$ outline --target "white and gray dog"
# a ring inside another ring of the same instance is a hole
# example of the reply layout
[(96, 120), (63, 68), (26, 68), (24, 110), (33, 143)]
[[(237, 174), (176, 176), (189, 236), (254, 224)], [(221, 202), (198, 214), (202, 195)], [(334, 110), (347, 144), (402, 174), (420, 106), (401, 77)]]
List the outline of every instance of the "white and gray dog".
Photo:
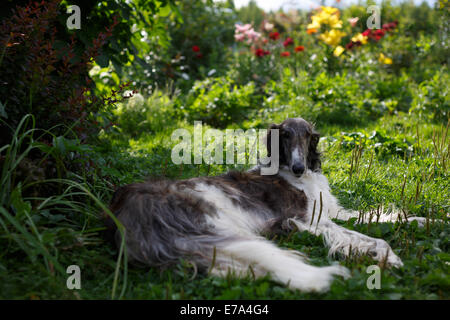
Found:
[[(317, 150), (319, 135), (311, 124), (301, 118), (289, 118), (279, 125), (272, 125), (269, 129), (279, 129), (279, 173), (274, 175), (261, 175), (261, 165), (246, 172), (232, 171), (216, 177), (198, 177), (180, 181), (156, 180), (127, 185), (118, 189), (113, 197), (110, 209), (125, 228), (127, 254), (130, 259), (146, 265), (162, 267), (172, 265), (183, 259), (193, 262), (197, 266), (216, 275), (225, 276), (230, 272), (236, 276), (246, 276), (250, 270), (257, 277), (270, 274), (273, 279), (292, 288), (307, 291), (323, 291), (328, 289), (335, 275), (347, 277), (349, 273), (345, 267), (338, 265), (319, 267), (310, 265), (301, 253), (280, 248), (261, 234), (276, 233), (294, 228), (323, 236), (331, 254), (339, 253), (345, 256), (351, 254), (366, 254), (393, 267), (402, 267), (402, 262), (385, 240), (373, 238), (344, 228), (333, 222), (332, 218), (345, 220), (359, 216), (357, 212), (343, 209), (331, 193), (327, 179), (321, 172), (320, 154)], [(378, 221), (395, 221), (398, 214), (383, 215)], [(118, 244), (121, 240), (120, 233), (116, 229), (114, 238)], [(267, 149), (269, 156), (271, 151), (270, 137), (268, 137)]]

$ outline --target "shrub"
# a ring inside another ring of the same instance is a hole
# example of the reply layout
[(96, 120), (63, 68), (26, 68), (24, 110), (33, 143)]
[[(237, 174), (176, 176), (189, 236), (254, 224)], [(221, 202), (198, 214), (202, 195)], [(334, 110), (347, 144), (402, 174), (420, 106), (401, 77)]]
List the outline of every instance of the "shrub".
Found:
[(341, 132), (338, 136), (340, 141), (340, 145), (346, 150), (353, 150), (357, 144), (361, 146), (361, 147), (374, 150), (379, 155), (383, 157), (395, 155), (403, 157), (407, 156), (409, 157), (413, 155), (415, 150), (414, 149), (412, 141), (403, 135), (399, 135), (394, 137), (390, 136), (383, 130), (375, 130), (369, 134), (364, 132), (350, 132), (352, 133)]
[(415, 93), (411, 107), (410, 112), (429, 119), (431, 120), (447, 122), (450, 116), (450, 98), (448, 85), (450, 78), (449, 80), (448, 70), (444, 69), (441, 71), (436, 73), (432, 78), (421, 83)]
[[(133, 56), (131, 64), (123, 66), (122, 78), (133, 82), (140, 92), (150, 95), (159, 88), (172, 89), (176, 88), (187, 92), (195, 81), (212, 75), (217, 76), (225, 73), (227, 68), (227, 61), (230, 56), (228, 46), (233, 42), (233, 30), (235, 15), (229, 4), (223, 2), (195, 0), (189, 0), (177, 1), (177, 7), (173, 4), (173, 0), (166, 0), (170, 5), (170, 9), (158, 12), (153, 15), (154, 22), (151, 26), (143, 26), (137, 21), (138, 26), (133, 35), (133, 45), (123, 50)], [(148, 15), (148, 6), (140, 6), (142, 14)], [(167, 37), (161, 42), (162, 37), (161, 32)], [(114, 64), (114, 69), (118, 70)]]
[(270, 99), (269, 104), (274, 105), (274, 109), (283, 105), (289, 105), (290, 114), (300, 115), (312, 121), (319, 121), (320, 123), (339, 124), (345, 125), (359, 123), (379, 115), (378, 106), (378, 100), (374, 98), (372, 93), (353, 78), (349, 78), (345, 73), (333, 77), (323, 73), (314, 78), (309, 78), (306, 73), (302, 73), (298, 78), (284, 77), (283, 85), (279, 88), (276, 83), (271, 95), (278, 98)]
[(225, 73), (229, 52), (228, 48), (233, 42), (234, 23), (236, 20), (236, 16), (229, 3), (223, 2), (206, 1), (196, 0), (184, 0), (179, 2), (179, 6), (183, 23), (171, 22), (168, 29), (171, 39), (171, 45), (169, 48), (169, 57), (176, 60), (176, 57), (185, 57), (180, 61), (178, 70), (174, 70), (176, 78), (180, 78), (183, 73), (188, 74), (191, 79), (201, 79), (213, 74), (209, 72), (216, 72), (215, 76)]
[[(403, 73), (402, 75), (389, 75), (374, 77), (373, 84), (376, 98), (377, 98), (385, 104), (387, 104), (387, 111), (391, 112), (391, 114), (394, 110), (406, 111), (409, 109), (412, 99), (410, 90), (409, 90), (411, 81), (407, 74)], [(388, 103), (392, 101), (392, 102), (390, 107)]]
[[(58, 40), (60, 36), (58, 29), (59, 1), (54, 0), (47, 2), (35, 2), (23, 7), (17, 7), (12, 16), (2, 21), (0, 25), (0, 76), (2, 83), (0, 90), (1, 116), (8, 119), (9, 126), (15, 128), (25, 114), (33, 113), (42, 129), (49, 129), (61, 124), (74, 125), (74, 130), (83, 138), (98, 130), (99, 111), (103, 108), (105, 100), (95, 96), (91, 89), (93, 84), (87, 76), (87, 72), (91, 58), (99, 55), (99, 50), (106, 42), (117, 22), (116, 21), (96, 38), (81, 54), (76, 52), (75, 48), (76, 42), (73, 36), (68, 46), (62, 46)], [(5, 126), (0, 126), (1, 142), (6, 143), (11, 131)]]
[(203, 121), (209, 125), (215, 127), (223, 128), (232, 123), (236, 122), (240, 122), (248, 118), (250, 111), (255, 109), (258, 105), (259, 97), (254, 95), (255, 88), (253, 83), (249, 83), (241, 86), (236, 84), (233, 80), (226, 77), (210, 78), (203, 81), (197, 81), (187, 96), (183, 106), (179, 108), (186, 118), (192, 121), (197, 120)]
[(172, 125), (176, 116), (173, 100), (167, 94), (160, 90), (157, 90), (146, 100), (142, 95), (136, 94), (125, 103), (120, 104), (115, 114), (118, 116), (117, 124), (123, 132), (133, 137), (138, 137), (142, 134), (147, 134), (160, 132)]

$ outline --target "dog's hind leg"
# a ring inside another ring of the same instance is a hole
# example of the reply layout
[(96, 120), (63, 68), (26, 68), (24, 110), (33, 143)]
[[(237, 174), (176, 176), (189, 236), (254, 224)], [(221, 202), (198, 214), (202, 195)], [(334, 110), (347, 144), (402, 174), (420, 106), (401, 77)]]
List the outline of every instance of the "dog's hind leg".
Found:
[(303, 257), (297, 252), (279, 248), (267, 239), (260, 237), (253, 238), (242, 238), (235, 241), (219, 244), (216, 248), (216, 257), (215, 261), (216, 265), (212, 269), (212, 273), (223, 276), (229, 271), (234, 274), (241, 275), (250, 267), (251, 271), (257, 278), (269, 274), (276, 281), (287, 285), (292, 288), (304, 291), (315, 291), (320, 292), (328, 289), (333, 279), (333, 275), (340, 275), (345, 277), (349, 275), (347, 269), (339, 265), (324, 267), (317, 267), (309, 265), (305, 262)]
[(343, 228), (327, 218), (325, 218), (316, 224), (306, 223), (297, 219), (289, 219), (300, 231), (307, 231), (316, 235), (323, 235), (325, 243), (330, 247), (329, 254), (332, 255), (339, 253), (348, 256), (351, 254), (367, 254), (378, 261), (385, 261), (389, 266), (399, 267), (403, 266), (401, 259), (395, 254), (387, 242), (381, 239), (373, 238), (357, 232)]

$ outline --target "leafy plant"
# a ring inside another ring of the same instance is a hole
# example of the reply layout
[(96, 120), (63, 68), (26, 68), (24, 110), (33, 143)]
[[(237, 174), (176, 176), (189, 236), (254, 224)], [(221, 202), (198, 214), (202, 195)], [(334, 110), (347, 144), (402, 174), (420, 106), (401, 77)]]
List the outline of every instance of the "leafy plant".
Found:
[(435, 121), (447, 122), (450, 116), (450, 95), (448, 86), (449, 78), (448, 72), (445, 69), (441, 72), (437, 72), (432, 78), (421, 83), (415, 93), (413, 101), (410, 110), (410, 112)]
[(414, 153), (413, 143), (406, 138), (399, 135), (395, 137), (388, 136), (383, 130), (376, 130), (368, 134), (360, 132), (354, 132), (350, 133), (342, 132), (340, 134), (340, 144), (348, 150), (354, 149), (357, 145), (363, 148), (367, 148), (372, 149), (381, 156), (393, 155), (397, 155), (410, 158)]
[(229, 124), (246, 118), (250, 111), (256, 109), (258, 106), (257, 98), (253, 95), (254, 91), (254, 87), (253, 83), (249, 83), (243, 86), (238, 86), (233, 80), (224, 77), (220, 78), (209, 78), (203, 81), (197, 81), (187, 96), (183, 104), (181, 112), (191, 121), (195, 120), (202, 121), (214, 127), (222, 128)]
[[(42, 130), (34, 129), (34, 118), (27, 114), (19, 123), (13, 135), (10, 143), (0, 148), (0, 158), (2, 162), (0, 200), (0, 225), (4, 232), (0, 237), (0, 245), (10, 248), (3, 251), (3, 256), (21, 256), (23, 253), (33, 266), (44, 264), (45, 268), (44, 276), (57, 277), (62, 284), (61, 278), (65, 278), (66, 274), (60, 255), (67, 247), (82, 246), (91, 244), (99, 241), (91, 231), (92, 208), (90, 201), (112, 218), (123, 236), (123, 227), (120, 223), (103, 203), (91, 190), (89, 184), (80, 177), (73, 174), (71, 180), (65, 179), (58, 179), (26, 180), (16, 181), (17, 172), (21, 164), (33, 150), (39, 148), (48, 153), (44, 156), (53, 155), (57, 160), (66, 157), (68, 153), (76, 151), (86, 151), (86, 146), (80, 147), (75, 143), (62, 137), (56, 137), (54, 147), (45, 147), (34, 139), (35, 134)], [(123, 264), (124, 272), (125, 289), (126, 285), (127, 262), (124, 241), (122, 241), (114, 274), (114, 279), (111, 291), (112, 298), (115, 298), (120, 270)], [(63, 191), (48, 197), (36, 195), (29, 197), (23, 197), (23, 191), (38, 184), (45, 184)], [(9, 246), (12, 241), (18, 246)], [(31, 121), (31, 128), (26, 128)]]
[(174, 100), (170, 99), (169, 95), (160, 90), (156, 90), (147, 100), (142, 95), (136, 94), (125, 102), (119, 105), (118, 109), (114, 112), (118, 117), (116, 125), (124, 132), (132, 137), (137, 137), (143, 134), (147, 134), (159, 132), (172, 125), (179, 115), (177, 113), (174, 107)]
[[(0, 73), (3, 83), (0, 89), (2, 100), (2, 116), (8, 119), (9, 126), (15, 128), (26, 113), (33, 113), (43, 129), (48, 129), (62, 122), (66, 124), (70, 123), (74, 125), (76, 131), (86, 136), (98, 128), (93, 126), (95, 118), (103, 106), (103, 100), (95, 96), (89, 87), (93, 84), (86, 77), (88, 68), (91, 58), (98, 55), (100, 49), (106, 42), (117, 22), (106, 28), (106, 32), (101, 32), (90, 47), (86, 47), (82, 54), (75, 54), (75, 42), (74, 37), (67, 47), (58, 47), (57, 39), (58, 35), (57, 26), (57, 20), (60, 13), (58, 0), (49, 2), (33, 3), (24, 7), (17, 7), (15, 13), (9, 18), (2, 21), (1, 26), (0, 49), (2, 56), (0, 63)], [(0, 141), (5, 144), (11, 131), (3, 124), (0, 129), (1, 137)]]

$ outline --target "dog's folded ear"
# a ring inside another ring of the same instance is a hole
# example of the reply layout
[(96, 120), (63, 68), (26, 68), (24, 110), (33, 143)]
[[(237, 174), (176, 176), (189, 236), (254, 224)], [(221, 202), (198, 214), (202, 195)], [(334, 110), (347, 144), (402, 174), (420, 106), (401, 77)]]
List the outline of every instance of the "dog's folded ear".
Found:
[(280, 129), (281, 125), (282, 124), (276, 124), (274, 123), (270, 125), (269, 128), (270, 129)]
[(318, 132), (314, 129), (312, 129), (310, 142), (309, 147), (307, 160), (308, 162), (308, 168), (313, 171), (320, 171), (321, 167), (320, 153), (317, 149), (320, 138), (320, 133)]
[(318, 132), (314, 129), (313, 128), (311, 135), (311, 139), (312, 143), (314, 143), (316, 147), (319, 142), (320, 137), (320, 133)]

